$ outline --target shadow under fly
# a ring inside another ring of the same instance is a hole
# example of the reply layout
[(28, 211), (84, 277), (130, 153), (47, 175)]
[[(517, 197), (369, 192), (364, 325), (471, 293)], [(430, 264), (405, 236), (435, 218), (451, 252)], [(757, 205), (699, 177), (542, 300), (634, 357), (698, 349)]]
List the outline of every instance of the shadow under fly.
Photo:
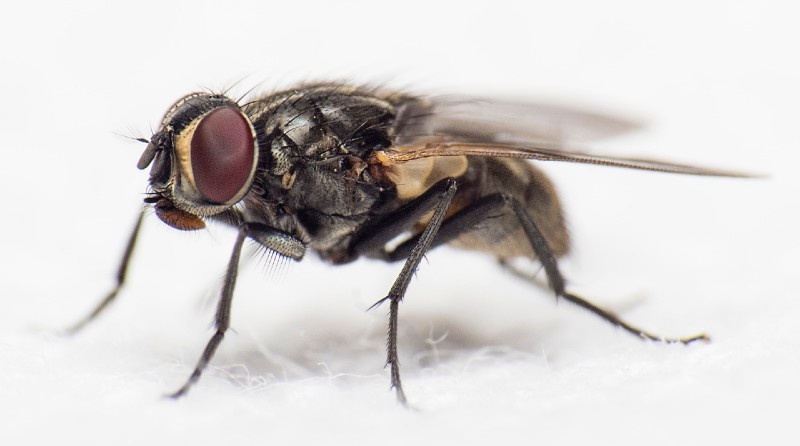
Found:
[[(442, 244), (491, 254), (504, 265), (520, 256), (540, 263), (552, 294), (581, 307), (637, 337), (660, 342), (687, 344), (708, 338), (703, 334), (679, 338), (665, 338), (640, 329), (568, 290), (557, 260), (571, 248), (559, 197), (549, 179), (528, 160), (571, 162), (691, 175), (748, 177), (740, 173), (638, 158), (619, 158), (569, 150), (561, 143), (563, 135), (606, 136), (630, 129), (630, 124), (600, 115), (556, 107), (451, 97), (434, 99), (334, 83), (308, 84), (243, 101), (208, 92), (190, 93), (170, 107), (137, 164), (140, 170), (150, 166), (149, 191), (144, 201), (165, 224), (180, 230), (200, 230), (210, 220), (238, 229), (216, 311), (215, 330), (189, 379), (171, 396), (182, 397), (199, 378), (227, 332), (241, 250), (246, 240), (289, 259), (300, 261), (308, 247), (331, 264), (342, 265), (362, 256), (404, 264), (389, 292), (373, 305), (389, 304), (387, 362), (398, 401), (406, 404), (398, 360), (398, 307), (425, 252)], [(123, 285), (144, 214), (143, 210), (128, 241), (113, 290), (73, 331), (86, 325), (114, 300)]]

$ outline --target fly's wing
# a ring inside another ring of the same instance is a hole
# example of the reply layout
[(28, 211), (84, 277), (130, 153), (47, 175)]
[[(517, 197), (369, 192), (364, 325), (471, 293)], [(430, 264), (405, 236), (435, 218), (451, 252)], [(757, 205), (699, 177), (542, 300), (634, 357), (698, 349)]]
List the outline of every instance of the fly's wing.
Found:
[(403, 143), (411, 142), (422, 136), (433, 136), (477, 143), (503, 143), (554, 147), (569, 142), (587, 142), (615, 136), (641, 128), (641, 123), (596, 112), (548, 104), (505, 101), (483, 98), (448, 96), (431, 99), (413, 99), (401, 105), (398, 119), (403, 124), (398, 134), (398, 142)]
[(385, 167), (423, 158), (460, 156), (476, 156), (569, 162), (692, 175), (735, 177), (756, 177), (754, 175), (733, 171), (695, 166), (642, 158), (632, 158), (600, 155), (569, 149), (567, 144), (613, 136), (638, 128), (638, 124), (600, 114), (555, 106), (491, 101), (483, 99), (451, 98), (444, 100), (410, 100), (398, 106), (395, 146), (376, 154), (376, 160)]

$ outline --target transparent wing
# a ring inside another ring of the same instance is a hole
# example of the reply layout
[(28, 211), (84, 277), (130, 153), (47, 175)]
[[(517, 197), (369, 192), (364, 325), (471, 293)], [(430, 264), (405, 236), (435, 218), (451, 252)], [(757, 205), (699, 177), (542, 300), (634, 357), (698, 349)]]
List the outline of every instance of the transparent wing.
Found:
[(638, 123), (597, 113), (564, 107), (520, 102), (507, 102), (465, 97), (448, 97), (422, 100), (412, 99), (399, 106), (396, 145), (382, 152), (376, 157), (381, 164), (390, 165), (428, 157), (459, 156), (477, 156), (526, 159), (541, 161), (556, 161), (619, 167), (642, 170), (695, 175), (734, 177), (759, 177), (747, 173), (641, 158), (598, 155), (574, 149), (576, 142), (596, 140), (628, 132), (641, 127)]
[(632, 131), (641, 127), (641, 123), (597, 112), (544, 103), (504, 101), (500, 100), (462, 96), (444, 96), (430, 99), (410, 101), (401, 107), (404, 122), (399, 135), (400, 142), (408, 142), (423, 137), (437, 136), (478, 143), (501, 143), (542, 145), (552, 147), (572, 142), (588, 142), (610, 137)]

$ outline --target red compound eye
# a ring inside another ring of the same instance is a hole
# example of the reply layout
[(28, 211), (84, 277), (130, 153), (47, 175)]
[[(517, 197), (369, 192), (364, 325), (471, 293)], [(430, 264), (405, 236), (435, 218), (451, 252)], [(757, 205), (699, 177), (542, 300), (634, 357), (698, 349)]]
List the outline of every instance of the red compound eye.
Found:
[(199, 123), (191, 139), (191, 165), (197, 189), (206, 200), (216, 203), (226, 203), (239, 194), (246, 185), (252, 171), (255, 154), (255, 146), (250, 126), (241, 112), (232, 108), (222, 107), (207, 114)]

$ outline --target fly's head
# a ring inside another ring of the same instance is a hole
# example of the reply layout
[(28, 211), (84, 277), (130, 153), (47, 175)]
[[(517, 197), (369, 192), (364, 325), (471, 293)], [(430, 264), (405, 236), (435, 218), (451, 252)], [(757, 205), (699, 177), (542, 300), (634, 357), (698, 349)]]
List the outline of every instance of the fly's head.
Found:
[(152, 164), (149, 182), (154, 195), (144, 201), (154, 203), (157, 216), (168, 225), (181, 230), (202, 229), (205, 225), (201, 218), (214, 215), (231, 208), (247, 194), (252, 184), (258, 162), (259, 151), (253, 125), (236, 102), (220, 94), (202, 93), (192, 93), (177, 101), (166, 113), (157, 132), (153, 136), (136, 166), (143, 170)]

